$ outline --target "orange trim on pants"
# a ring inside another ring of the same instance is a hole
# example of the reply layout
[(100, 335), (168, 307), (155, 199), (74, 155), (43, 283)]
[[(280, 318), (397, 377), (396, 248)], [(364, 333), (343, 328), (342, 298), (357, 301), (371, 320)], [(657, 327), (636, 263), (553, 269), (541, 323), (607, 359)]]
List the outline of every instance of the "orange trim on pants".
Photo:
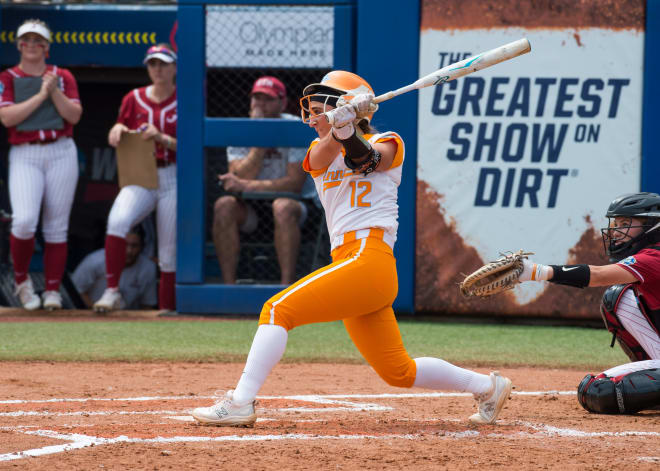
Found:
[(288, 330), (306, 324), (342, 320), (352, 340), (365, 359), (388, 384), (401, 387), (411, 387), (415, 380), (416, 366), (404, 347), (392, 305), (398, 291), (396, 262), (391, 249), (382, 239), (383, 230), (372, 230), (370, 237), (362, 239), (350, 240), (350, 233), (345, 234), (346, 243), (332, 251), (333, 263), (310, 274), (274, 296), (266, 302), (261, 312), (259, 323), (280, 325)]

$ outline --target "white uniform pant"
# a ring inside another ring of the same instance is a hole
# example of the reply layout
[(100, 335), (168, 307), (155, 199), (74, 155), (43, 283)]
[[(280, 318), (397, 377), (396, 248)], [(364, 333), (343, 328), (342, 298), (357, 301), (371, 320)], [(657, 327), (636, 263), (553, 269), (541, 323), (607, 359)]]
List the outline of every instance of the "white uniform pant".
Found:
[(61, 138), (55, 142), (46, 144), (24, 144), (11, 147), (9, 154), (9, 193), (13, 216), (11, 233), (18, 239), (31, 239), (36, 231), (43, 202), (43, 215), (42, 230), (46, 243), (62, 243), (67, 241), (69, 220), (79, 174), (76, 147), (72, 138)]
[(649, 323), (645, 316), (639, 309), (637, 300), (632, 289), (627, 289), (624, 293), (616, 309), (616, 314), (625, 330), (629, 332), (637, 341), (651, 359), (660, 359), (660, 337), (653, 327)]
[(176, 165), (158, 168), (158, 179), (159, 185), (157, 189), (147, 189), (140, 186), (132, 185), (123, 187), (114, 202), (108, 218), (107, 234), (118, 237), (125, 238), (130, 229), (144, 219), (155, 209), (156, 213), (158, 245), (158, 255), (160, 270), (166, 272), (174, 272), (176, 267), (176, 222), (177, 202)]

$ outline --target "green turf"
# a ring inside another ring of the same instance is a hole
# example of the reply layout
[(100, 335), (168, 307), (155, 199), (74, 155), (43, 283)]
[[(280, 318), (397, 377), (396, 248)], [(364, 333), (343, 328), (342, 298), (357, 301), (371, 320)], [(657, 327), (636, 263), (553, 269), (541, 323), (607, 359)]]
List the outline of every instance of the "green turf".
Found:
[[(101, 361), (243, 361), (247, 355), (256, 326), (256, 320), (250, 319), (231, 321), (202, 321), (192, 320), (109, 322), (58, 322), (0, 323), (0, 360)], [(586, 368), (596, 370), (627, 362), (627, 358), (618, 347), (609, 349), (610, 335), (605, 329), (564, 327), (459, 324), (410, 321), (402, 321), (400, 327), (404, 342), (411, 356), (435, 356), (462, 365), (506, 366), (523, 365)], [(340, 322), (299, 327), (291, 331), (284, 361), (363, 362)]]

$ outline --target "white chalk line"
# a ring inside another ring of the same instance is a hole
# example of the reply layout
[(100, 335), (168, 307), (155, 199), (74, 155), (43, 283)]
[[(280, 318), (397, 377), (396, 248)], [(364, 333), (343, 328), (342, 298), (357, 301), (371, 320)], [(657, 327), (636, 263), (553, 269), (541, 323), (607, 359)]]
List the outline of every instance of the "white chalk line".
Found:
[[(288, 434), (278, 435), (269, 434), (265, 435), (235, 435), (210, 437), (206, 436), (186, 436), (143, 438), (131, 438), (124, 435), (113, 438), (103, 438), (79, 434), (64, 434), (49, 430), (38, 430), (34, 431), (16, 428), (16, 432), (50, 438), (70, 441), (73, 443), (47, 446), (14, 453), (0, 454), (0, 461), (7, 461), (56, 453), (93, 446), (121, 443), (154, 443), (161, 444), (207, 442), (230, 442), (234, 441), (255, 442), (283, 440), (361, 440), (368, 439), (385, 440), (398, 439), (413, 440), (422, 437), (434, 436), (441, 438), (458, 439), (481, 436), (480, 432), (476, 430), (468, 430), (460, 432), (443, 431), (420, 434), (352, 435), (347, 434), (333, 435)], [(543, 424), (535, 424), (527, 422), (515, 422), (515, 424), (529, 427), (536, 432), (519, 432), (515, 434), (491, 433), (484, 435), (489, 438), (500, 438), (509, 439), (516, 438), (527, 439), (531, 438), (542, 439), (557, 437), (617, 437), (640, 436), (660, 436), (658, 432), (625, 431), (621, 432), (587, 432), (571, 429), (555, 427)], [(656, 457), (639, 457), (638, 461), (655, 462)]]
[[(20, 452), (1, 454), (0, 461), (6, 461), (57, 453), (92, 446), (123, 442), (130, 443), (175, 443), (217, 441), (315, 440), (400, 439), (416, 439), (421, 437), (456, 438), (476, 437), (482, 434), (478, 431), (470, 430), (459, 432), (442, 431), (420, 434), (352, 435), (318, 435), (296, 434), (272, 435), (236, 435), (216, 437), (196, 437), (186, 436), (150, 438), (146, 439), (121, 436), (109, 439), (79, 434), (64, 434), (49, 430), (28, 430), (28, 426), (0, 427), (0, 428), (26, 434), (70, 441), (71, 443), (59, 445), (52, 445)], [(366, 411), (394, 409), (374, 404), (360, 404), (336, 399), (367, 398), (419, 398), (472, 396), (467, 393), (435, 393), (323, 395), (259, 396), (259, 399), (297, 400), (322, 404), (335, 404), (340, 403), (350, 407), (320, 408), (280, 408), (273, 411), (315, 412), (355, 410)], [(659, 432), (630, 431), (618, 432), (587, 432), (527, 422), (514, 422), (508, 425), (517, 425), (529, 428), (535, 432), (519, 432), (515, 434), (491, 433), (484, 436), (491, 438), (509, 438), (590, 437), (659, 436)], [(217, 399), (217, 396), (151, 396), (131, 398), (96, 398), (0, 401), (5, 404), (105, 401), (137, 401), (207, 399)], [(81, 411), (58, 413), (27, 411), (17, 411), (0, 415), (9, 415), (23, 412), (27, 415), (132, 415), (144, 414), (157, 415), (169, 414), (171, 419), (191, 421), (189, 416), (175, 416), (181, 411), (97, 411), (85, 412)], [(513, 394), (530, 395), (575, 394), (575, 391), (548, 391), (528, 392), (518, 391)], [(656, 457), (638, 457), (639, 461), (654, 460)], [(264, 418), (257, 421), (268, 421), (273, 419)]]
[[(472, 397), (471, 393), (426, 392), (428, 393), (411, 393), (395, 394), (391, 393), (375, 394), (346, 394), (324, 395), (301, 395), (279, 396), (258, 396), (257, 399), (285, 399), (305, 401), (311, 400), (318, 401), (321, 399), (370, 399), (399, 398), (431, 398), (454, 397)], [(116, 398), (90, 397), (92, 398), (66, 398), (32, 399), (27, 400), (19, 399), (0, 400), (0, 404), (52, 403), (69, 402), (88, 402), (99, 401), (122, 402), (162, 401), (191, 400), (217, 400), (222, 398), (219, 396), (203, 396), (186, 395), (182, 396), (151, 396)], [(551, 390), (547, 391), (512, 391), (512, 395), (531, 396), (560, 395), (576, 395), (576, 391), (558, 391)]]

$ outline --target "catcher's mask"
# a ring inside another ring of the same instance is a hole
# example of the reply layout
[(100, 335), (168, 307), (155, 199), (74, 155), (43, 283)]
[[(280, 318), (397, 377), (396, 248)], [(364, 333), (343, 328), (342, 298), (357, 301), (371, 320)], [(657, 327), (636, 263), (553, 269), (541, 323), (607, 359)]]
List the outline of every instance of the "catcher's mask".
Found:
[[(361, 77), (350, 72), (339, 70), (335, 70), (330, 72), (324, 76), (320, 83), (314, 83), (305, 87), (303, 91), (303, 96), (300, 100), (301, 112), (301, 116), (304, 123), (309, 123), (310, 117), (318, 115), (311, 108), (311, 102), (318, 102), (323, 104), (323, 113), (327, 112), (326, 105), (336, 107), (338, 98), (342, 96), (345, 101), (350, 103), (353, 97), (359, 94), (374, 94), (372, 87)], [(370, 113), (365, 117), (359, 120), (369, 123), (374, 113)]]
[[(606, 214), (608, 221), (608, 227), (601, 230), (604, 248), (612, 263), (634, 254), (649, 245), (660, 241), (660, 194), (646, 192), (625, 194), (618, 197), (610, 204)], [(632, 228), (641, 228), (640, 232), (634, 237), (628, 236)]]

